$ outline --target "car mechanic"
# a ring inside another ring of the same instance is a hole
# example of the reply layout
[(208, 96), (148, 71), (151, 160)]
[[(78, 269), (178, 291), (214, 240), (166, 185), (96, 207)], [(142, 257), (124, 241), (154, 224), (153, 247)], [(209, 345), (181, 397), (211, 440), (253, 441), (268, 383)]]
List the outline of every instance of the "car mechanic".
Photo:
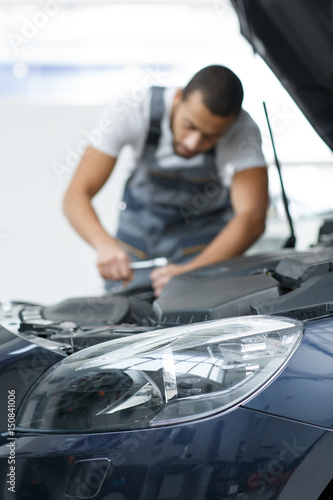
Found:
[[(173, 263), (155, 269), (144, 277), (144, 285), (151, 284), (157, 297), (171, 277), (240, 255), (250, 247), (264, 231), (268, 199), (268, 178), (266, 164), (261, 148), (260, 131), (250, 115), (242, 108), (243, 88), (239, 78), (228, 68), (217, 64), (201, 69), (183, 89), (175, 88), (152, 87), (139, 99), (119, 109), (119, 105), (109, 106), (103, 115), (113, 126), (91, 142), (81, 160), (65, 194), (63, 205), (65, 214), (78, 234), (96, 249), (99, 273), (105, 280), (107, 291), (113, 291), (115, 280), (120, 280), (126, 285), (139, 286), (143, 284), (130, 267), (131, 261), (149, 259), (165, 256)], [(119, 218), (119, 225), (116, 237), (110, 235), (103, 227), (92, 205), (92, 199), (105, 184), (113, 170), (120, 152), (126, 144), (132, 147), (135, 165), (126, 183)]]

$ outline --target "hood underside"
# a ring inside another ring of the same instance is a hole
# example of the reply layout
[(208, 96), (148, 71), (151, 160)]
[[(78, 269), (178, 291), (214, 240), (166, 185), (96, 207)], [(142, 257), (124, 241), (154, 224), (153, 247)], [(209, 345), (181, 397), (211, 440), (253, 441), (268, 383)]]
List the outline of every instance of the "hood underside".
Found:
[(295, 101), (314, 128), (333, 151), (333, 0), (231, 0), (240, 20), (242, 34), (247, 39), (254, 49), (266, 62)]

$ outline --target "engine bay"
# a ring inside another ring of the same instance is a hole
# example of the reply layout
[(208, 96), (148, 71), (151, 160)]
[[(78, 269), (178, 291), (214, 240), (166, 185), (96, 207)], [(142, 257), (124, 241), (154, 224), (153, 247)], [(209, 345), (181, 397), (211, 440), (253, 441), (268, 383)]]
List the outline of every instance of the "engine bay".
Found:
[(13, 302), (3, 306), (1, 323), (7, 329), (27, 339), (44, 339), (69, 354), (105, 341), (161, 328), (231, 317), (262, 314), (267, 315), (279, 315), (304, 320), (327, 315), (333, 310), (333, 247), (319, 245), (303, 253), (288, 249), (253, 256), (236, 258), (219, 265), (211, 266), (175, 277), (168, 284), (159, 298), (154, 297), (153, 290), (143, 289), (96, 297), (84, 297), (70, 298), (51, 305), (26, 304)]

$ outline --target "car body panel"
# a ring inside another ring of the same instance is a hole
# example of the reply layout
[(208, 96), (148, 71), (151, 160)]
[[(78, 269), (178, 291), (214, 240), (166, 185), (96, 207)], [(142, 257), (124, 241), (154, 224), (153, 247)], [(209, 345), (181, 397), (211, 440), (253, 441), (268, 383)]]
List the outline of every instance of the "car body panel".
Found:
[(333, 332), (332, 316), (318, 320), (308, 322), (306, 328), (303, 340), (292, 360), (286, 367), (282, 374), (263, 391), (245, 405), (246, 407), (268, 413), (329, 428), (333, 428)]
[[(283, 419), (242, 408), (238, 408), (231, 412), (184, 425), (148, 430), (85, 435), (23, 435), (18, 433), (16, 443), (16, 499), (51, 500), (66, 500), (65, 491), (69, 481), (72, 488), (76, 485), (77, 498), (89, 498), (93, 486), (100, 481), (100, 491), (94, 498), (101, 500), (116, 498), (130, 500), (163, 500), (175, 498), (179, 500), (248, 499), (257, 499), (259, 494), (265, 493), (265, 498), (276, 498), (307, 454), (331, 433), (323, 429)], [(97, 470), (89, 477), (73, 476), (71, 472), (78, 461), (110, 460), (111, 465), (106, 478)], [(0, 476), (5, 476), (8, 454), (8, 442), (0, 446)], [(327, 475), (331, 472), (331, 464), (326, 463)], [(80, 497), (84, 491), (86, 496)]]
[(252, 46), (270, 67), (298, 105), (314, 128), (333, 151), (333, 60), (332, 56), (333, 40), (333, 0), (231, 0), (239, 17), (242, 33)]
[[(300, 347), (274, 381), (244, 405), (192, 422), (158, 428), (132, 431), (91, 433), (57, 433), (16, 430), (15, 440), (6, 432), (1, 433), (0, 448), (0, 487), (4, 492), (4, 500), (10, 500), (12, 493), (5, 488), (5, 481), (8, 471), (9, 445), (15, 450), (16, 472), (15, 499), (20, 500), (64, 500), (68, 498), (93, 498), (100, 500), (124, 499), (129, 500), (188, 500), (217, 500), (229, 499), (255, 500), (259, 498), (279, 498), (300, 466), (305, 467), (307, 456), (310, 464), (319, 449), (333, 450), (332, 432), (329, 428), (333, 423), (325, 413), (326, 408), (320, 399), (314, 409), (309, 395), (321, 387), (327, 391), (332, 385), (331, 356), (322, 350), (323, 340), (327, 343), (331, 335), (330, 317), (308, 323)], [(332, 476), (331, 462), (327, 461), (322, 466), (320, 477), (307, 488), (304, 499), (315, 500)], [(298, 375), (304, 365), (311, 366), (307, 353), (318, 369), (311, 392), (303, 389), (303, 385), (309, 383), (308, 377)], [(43, 356), (50, 365), (60, 360), (52, 351), (44, 350)], [(34, 350), (29, 348), (31, 366), (35, 369), (36, 361)], [(8, 373), (4, 372), (3, 376), (8, 386)], [(317, 425), (313, 416), (318, 414)], [(280, 396), (280, 405), (275, 401)], [(327, 411), (332, 406), (328, 402)], [(27, 368), (29, 358), (25, 360)]]
[[(0, 408), (7, 408), (8, 391), (15, 391), (15, 397), (16, 407), (18, 407), (24, 397), (33, 384), (42, 374), (46, 370), (55, 363), (66, 357), (65, 353), (60, 353), (58, 350), (54, 351), (49, 350), (34, 342), (29, 341), (15, 334), (0, 326)], [(0, 412), (0, 432), (6, 431), (8, 427), (8, 420), (7, 412)]]

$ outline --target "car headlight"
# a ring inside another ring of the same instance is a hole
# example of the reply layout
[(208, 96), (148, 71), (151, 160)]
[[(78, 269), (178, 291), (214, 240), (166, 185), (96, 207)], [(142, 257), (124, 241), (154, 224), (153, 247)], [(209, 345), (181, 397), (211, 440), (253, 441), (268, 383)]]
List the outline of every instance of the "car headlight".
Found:
[(226, 410), (244, 401), (272, 380), (286, 363), (296, 348), (303, 332), (303, 326), (300, 322), (283, 318), (248, 316), (175, 327), (141, 334), (108, 342), (94, 346), (72, 355), (49, 370), (34, 386), (26, 398), (18, 415), (17, 428), (51, 432), (78, 432), (129, 429), (158, 426), (192, 420)]

